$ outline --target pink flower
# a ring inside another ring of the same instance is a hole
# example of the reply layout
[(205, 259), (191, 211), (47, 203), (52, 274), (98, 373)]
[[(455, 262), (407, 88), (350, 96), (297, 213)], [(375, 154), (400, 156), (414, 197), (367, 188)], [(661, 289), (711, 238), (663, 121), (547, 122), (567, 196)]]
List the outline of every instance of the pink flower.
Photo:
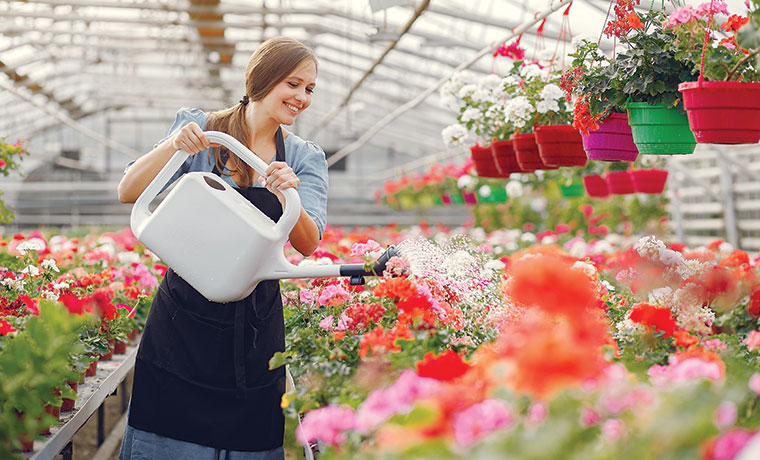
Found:
[(693, 9), (690, 5), (682, 7), (676, 8), (668, 17), (665, 24), (665, 28), (671, 28), (676, 26), (682, 24), (689, 22), (693, 17), (695, 17)]
[(748, 387), (754, 392), (759, 395), (760, 395), (760, 373), (754, 373), (750, 378), (748, 383)]
[(330, 405), (323, 408), (310, 411), (305, 415), (301, 425), (297, 430), (297, 439), (302, 443), (318, 439), (333, 446), (337, 446), (346, 441), (345, 432), (354, 428), (355, 424), (355, 417), (354, 412), (349, 406), (334, 406)]
[(535, 402), (529, 407), (526, 418), (526, 423), (533, 425), (537, 425), (543, 422), (548, 414), (548, 409), (545, 403), (541, 402)]
[(629, 408), (636, 407), (641, 407), (653, 405), (654, 397), (650, 391), (646, 389), (635, 389), (637, 390), (628, 391), (617, 397), (610, 396), (604, 399), (604, 404), (607, 410), (611, 414), (616, 415)]
[(722, 430), (731, 426), (736, 422), (737, 418), (737, 408), (735, 403), (729, 401), (725, 401), (720, 404), (717, 409), (714, 422), (718, 429)]
[(619, 419), (607, 419), (602, 426), (602, 437), (608, 442), (613, 443), (617, 441), (622, 438), (625, 433), (625, 426), (623, 422)]
[(299, 298), (301, 303), (311, 303), (315, 301), (314, 296), (315, 298), (313, 291), (312, 291), (308, 289), (301, 289), (299, 294)]
[(484, 244), (480, 244), (477, 248), (477, 251), (485, 253), (492, 253), (494, 249), (492, 245), (486, 243), (482, 243)]
[(744, 341), (749, 351), (751, 351), (759, 347), (760, 347), (760, 331), (752, 330)]
[(321, 306), (329, 305), (330, 306), (337, 306), (349, 300), (350, 296), (349, 292), (341, 286), (337, 285), (328, 285), (322, 292), (316, 302)]
[(711, 2), (702, 3), (697, 7), (696, 12), (696, 16), (701, 17), (708, 16), (711, 12), (713, 15), (717, 14), (724, 14), (728, 16), (729, 14), (727, 3), (722, 1), (712, 3), (712, 12), (711, 9)]
[(333, 315), (329, 315), (319, 322), (319, 326), (323, 329), (327, 330), (331, 330), (333, 327)]
[(723, 343), (720, 339), (712, 339), (708, 340), (704, 340), (702, 343), (703, 348), (708, 351), (717, 352), (715, 353), (723, 352), (727, 350), (727, 345)]
[(434, 379), (419, 377), (415, 371), (408, 369), (403, 371), (395, 383), (389, 387), (376, 390), (369, 394), (356, 411), (356, 429), (365, 433), (377, 427), (394, 414), (409, 411), (417, 399), (434, 395), (441, 388), (442, 383)]
[(493, 399), (487, 399), (455, 414), (452, 421), (452, 426), (456, 442), (463, 446), (468, 446), (497, 429), (513, 425), (514, 419), (506, 406), (500, 401)]
[(703, 457), (704, 460), (733, 460), (737, 455), (754, 436), (756, 433), (745, 428), (737, 428), (721, 435), (715, 439), (709, 449)]
[(6, 166), (6, 162), (4, 160), (0, 159), (0, 168), (2, 168)]
[(354, 243), (351, 248), (350, 256), (361, 256), (370, 255), (376, 252), (382, 252), (382, 248), (379, 243), (369, 238), (366, 243)]
[(721, 381), (724, 375), (724, 370), (719, 363), (711, 361), (706, 361), (699, 358), (688, 358), (682, 361), (677, 361), (672, 363), (667, 366), (654, 365), (647, 371), (652, 383), (658, 386), (667, 385), (673, 383), (681, 383), (699, 379), (707, 379), (715, 381)]
[(587, 407), (582, 409), (581, 414), (581, 423), (584, 428), (587, 428), (596, 424), (600, 421), (602, 417), (593, 409)]

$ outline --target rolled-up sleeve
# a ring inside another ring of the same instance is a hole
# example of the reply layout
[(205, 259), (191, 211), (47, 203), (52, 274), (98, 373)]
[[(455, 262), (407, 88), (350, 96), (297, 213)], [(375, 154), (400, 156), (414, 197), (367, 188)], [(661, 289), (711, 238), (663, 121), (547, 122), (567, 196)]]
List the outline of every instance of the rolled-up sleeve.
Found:
[(328, 182), (328, 169), (324, 151), (315, 142), (307, 141), (299, 145), (295, 161), (291, 166), (300, 180), (298, 191), (302, 206), (307, 213), (315, 222), (319, 230), (321, 237), (326, 227)]

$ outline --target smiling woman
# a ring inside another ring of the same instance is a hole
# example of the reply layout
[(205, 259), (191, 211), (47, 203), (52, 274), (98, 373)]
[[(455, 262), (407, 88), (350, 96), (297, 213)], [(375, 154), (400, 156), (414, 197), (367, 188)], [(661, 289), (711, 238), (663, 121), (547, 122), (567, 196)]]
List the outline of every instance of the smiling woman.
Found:
[[(284, 419), (280, 404), (285, 388), (284, 367), (270, 370), (268, 362), (276, 352), (285, 351), (282, 303), (278, 281), (262, 281), (246, 299), (224, 304), (209, 301), (170, 268), (156, 296), (141, 341), (136, 363), (130, 412), (120, 458), (126, 460), (140, 458), (234, 458), (244, 460), (268, 460), (283, 459)], [(169, 185), (183, 174), (195, 171), (214, 172), (275, 222), (283, 213), (282, 189), (296, 188), (302, 203), (299, 219), (288, 237), (293, 247), (307, 257), (317, 246), (326, 225), (327, 167), (323, 149), (283, 129), (280, 125), (291, 125), (310, 104), (317, 75), (317, 61), (312, 51), (296, 40), (280, 37), (266, 41), (253, 53), (246, 70), (244, 95), (237, 105), (210, 114), (197, 109), (181, 108), (169, 135), (149, 152), (129, 165), (119, 185), (119, 198), (126, 203), (136, 199), (178, 149), (191, 154), (169, 181)], [(259, 177), (249, 166), (222, 146), (211, 145), (204, 131), (221, 131), (232, 135), (268, 164), (265, 177)], [(197, 219), (214, 219), (210, 214)]]

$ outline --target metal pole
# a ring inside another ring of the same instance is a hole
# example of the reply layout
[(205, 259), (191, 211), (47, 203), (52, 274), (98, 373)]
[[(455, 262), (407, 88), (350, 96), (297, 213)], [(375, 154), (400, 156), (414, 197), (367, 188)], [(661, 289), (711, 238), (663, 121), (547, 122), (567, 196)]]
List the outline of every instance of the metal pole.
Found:
[(98, 408), (97, 413), (97, 447), (101, 446), (104, 440), (104, 421), (105, 417), (104, 406), (104, 401)]
[(720, 169), (720, 184), (723, 197), (724, 211), (724, 221), (726, 240), (735, 248), (739, 248), (739, 239), (735, 207), (734, 202), (734, 194), (732, 176), (728, 163), (722, 150), (716, 148), (717, 156), (717, 162)]

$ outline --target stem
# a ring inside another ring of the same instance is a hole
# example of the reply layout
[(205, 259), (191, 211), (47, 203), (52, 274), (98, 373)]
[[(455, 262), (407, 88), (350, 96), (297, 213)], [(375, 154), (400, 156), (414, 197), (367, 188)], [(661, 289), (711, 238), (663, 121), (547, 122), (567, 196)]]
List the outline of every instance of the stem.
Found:
[(756, 55), (760, 54), (760, 47), (746, 56), (737, 63), (728, 73), (726, 79), (728, 81), (732, 80), (733, 74), (738, 71), (738, 69), (750, 59)]

